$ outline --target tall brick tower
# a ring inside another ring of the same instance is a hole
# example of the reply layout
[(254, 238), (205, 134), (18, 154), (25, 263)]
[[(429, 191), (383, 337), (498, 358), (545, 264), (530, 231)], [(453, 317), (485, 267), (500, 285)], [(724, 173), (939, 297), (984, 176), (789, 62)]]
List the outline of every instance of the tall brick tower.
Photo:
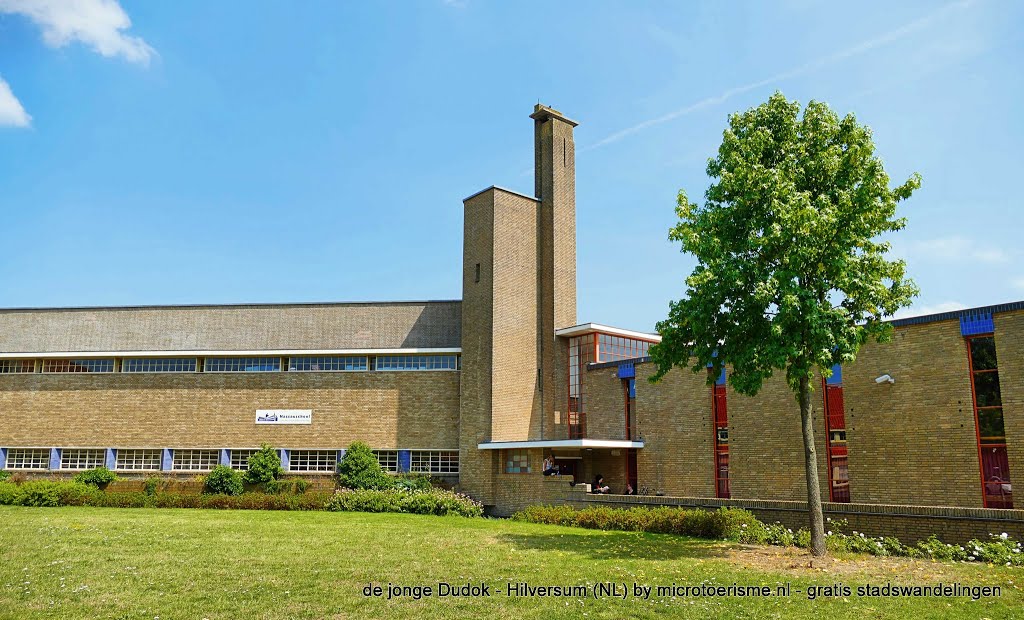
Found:
[(555, 329), (573, 326), (577, 322), (575, 180), (575, 153), (573, 130), (578, 124), (551, 108), (537, 104), (531, 117), (534, 121), (535, 151), (535, 193), (540, 200), (537, 274), (539, 293), (538, 321), (540, 366), (543, 378), (541, 399), (542, 405), (543, 438), (553, 438), (555, 413), (565, 409), (567, 393), (564, 352), (556, 345)]
[(463, 489), (487, 504), (493, 502), (494, 482), (498, 469), (498, 451), (477, 449), (480, 443), (496, 441), (525, 441), (552, 438), (555, 412), (563, 408), (566, 399), (565, 366), (558, 351), (555, 329), (576, 324), (575, 188), (573, 122), (555, 110), (538, 104), (534, 109), (536, 198), (492, 186), (464, 200), (464, 240), (460, 441), (460, 483)]

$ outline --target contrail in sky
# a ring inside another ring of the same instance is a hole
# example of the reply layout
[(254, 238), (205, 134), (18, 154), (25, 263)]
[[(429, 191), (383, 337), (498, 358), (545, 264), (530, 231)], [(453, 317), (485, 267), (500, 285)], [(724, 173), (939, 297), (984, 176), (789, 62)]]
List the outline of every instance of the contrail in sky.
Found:
[(846, 49), (818, 59), (759, 81), (729, 89), (718, 95), (706, 98), (658, 117), (647, 120), (613, 133), (582, 150), (593, 150), (617, 141), (630, 135), (723, 102), (735, 96), (781, 81), (800, 76), (893, 42), (925, 27), (949, 12), (970, 6), (974, 0), (964, 0), (948, 4), (924, 16), (886, 33)]

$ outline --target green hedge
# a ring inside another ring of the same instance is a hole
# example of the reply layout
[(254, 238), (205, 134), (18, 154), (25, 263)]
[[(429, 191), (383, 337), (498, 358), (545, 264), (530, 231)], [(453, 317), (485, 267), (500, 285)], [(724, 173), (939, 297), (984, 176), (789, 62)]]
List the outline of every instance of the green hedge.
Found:
[(739, 536), (740, 527), (750, 513), (730, 508), (723, 508), (713, 512), (697, 509), (681, 509), (666, 507), (621, 509), (606, 507), (594, 507), (578, 510), (568, 506), (532, 506), (512, 516), (514, 520), (580, 527), (591, 529), (633, 531), (672, 534), (714, 539), (735, 538)]
[[(736, 508), (721, 508), (716, 511), (662, 507), (620, 509), (608, 507), (591, 507), (578, 510), (570, 506), (532, 506), (514, 514), (512, 518), (521, 521), (607, 530), (636, 531), (675, 534), (714, 539), (730, 539), (753, 544), (809, 548), (811, 534), (805, 529), (793, 530), (779, 523), (767, 524), (760, 521), (748, 510)], [(987, 562), (1009, 566), (1024, 566), (1024, 544), (1003, 533), (991, 535), (988, 541), (973, 539), (963, 546), (944, 543), (933, 536), (912, 546), (903, 543), (894, 537), (869, 537), (860, 532), (844, 533), (848, 523), (844, 520), (828, 519), (827, 546), (831, 552), (867, 553), (878, 556), (922, 557), (945, 561)]]
[(381, 512), (439, 515), (483, 516), (482, 505), (467, 496), (439, 489), (405, 491), (397, 489), (383, 490), (342, 490), (338, 492), (310, 492), (295, 494), (244, 493), (239, 495), (133, 491), (129, 492), (104, 491), (94, 486), (78, 482), (54, 481), (33, 481), (20, 484), (0, 482), (0, 505), (14, 505), (43, 507), (74, 506), (137, 508), (192, 508), (270, 510), (315, 510)]
[(373, 489), (342, 489), (333, 495), (325, 508), (332, 511), (389, 512), (436, 515), (457, 515), (467, 517), (480, 517), (483, 513), (483, 505), (467, 496), (450, 491), (438, 489), (408, 491), (396, 489), (377, 490)]

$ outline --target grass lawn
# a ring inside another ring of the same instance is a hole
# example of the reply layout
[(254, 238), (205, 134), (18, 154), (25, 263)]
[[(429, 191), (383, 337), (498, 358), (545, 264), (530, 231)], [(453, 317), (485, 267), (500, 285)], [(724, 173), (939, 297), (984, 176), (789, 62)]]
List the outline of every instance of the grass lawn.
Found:
[[(813, 563), (799, 551), (753, 547), (660, 535), (595, 531), (494, 520), (350, 513), (80, 508), (32, 508), (0, 506), (0, 618), (486, 618), (652, 618), (656, 617), (735, 618), (1024, 618), (1024, 569), (852, 556)], [(507, 597), (506, 583), (540, 586), (591, 586), (598, 581), (655, 586), (714, 584), (767, 585), (792, 584), (792, 596), (759, 598), (695, 598), (663, 596), (597, 600), (592, 597)], [(864, 583), (933, 584), (938, 582), (1001, 586), (1002, 596), (995, 598), (891, 598), (823, 597), (813, 601), (795, 590), (839, 583), (855, 587)], [(402, 598), (364, 597), (362, 589), (371, 583), (383, 585), (489, 584), (491, 597)]]

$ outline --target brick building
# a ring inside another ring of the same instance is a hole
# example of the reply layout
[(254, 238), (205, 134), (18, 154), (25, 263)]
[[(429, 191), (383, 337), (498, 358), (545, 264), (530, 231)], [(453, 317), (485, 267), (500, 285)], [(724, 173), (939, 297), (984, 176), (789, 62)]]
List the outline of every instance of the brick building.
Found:
[[(285, 468), (297, 474), (332, 473), (343, 448), (356, 439), (369, 442), (388, 471), (419, 471), (447, 479), (502, 514), (531, 502), (547, 501), (570, 480), (589, 482), (600, 472), (613, 493), (735, 501), (800, 501), (806, 498), (798, 405), (782, 380), (773, 380), (753, 399), (732, 393), (721, 376), (713, 387), (702, 374), (674, 369), (661, 383), (651, 384), (647, 350), (658, 336), (577, 321), (573, 120), (539, 104), (532, 115), (535, 133), (535, 196), (490, 187), (464, 200), (463, 296), (454, 301), (0, 310), (0, 467), (13, 471), (67, 473), (104, 464), (127, 475), (180, 474), (206, 471), (220, 463), (243, 469), (250, 453), (265, 441), (278, 448)], [(815, 394), (815, 419), (823, 496), (833, 504), (931, 506), (1004, 510), (1014, 508), (1011, 478), (1024, 470), (1024, 301), (896, 321), (894, 343), (866, 346), (855, 364), (836, 369)], [(560, 476), (541, 476), (543, 458), (554, 457)]]

